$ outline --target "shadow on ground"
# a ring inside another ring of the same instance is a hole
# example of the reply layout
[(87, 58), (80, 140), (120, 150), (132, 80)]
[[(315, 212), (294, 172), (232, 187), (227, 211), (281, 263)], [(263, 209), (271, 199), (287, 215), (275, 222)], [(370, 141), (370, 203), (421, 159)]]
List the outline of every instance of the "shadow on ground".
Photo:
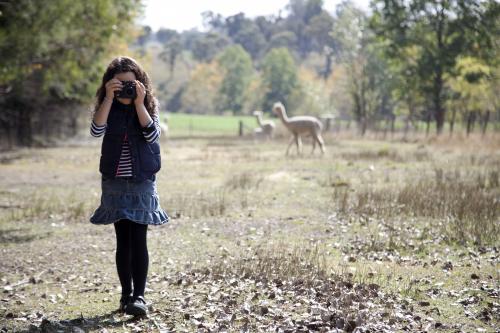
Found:
[(68, 332), (77, 333), (90, 331), (115, 328), (142, 320), (140, 317), (136, 318), (128, 316), (123, 316), (119, 310), (115, 310), (105, 314), (92, 317), (85, 317), (83, 316), (76, 318), (60, 320), (52, 320), (44, 318), (38, 327), (33, 324), (26, 330), (19, 332), (26, 333), (34, 333), (36, 332), (45, 333)]
[(0, 244), (17, 244), (30, 242), (36, 239), (43, 239), (51, 236), (52, 232), (38, 233), (33, 233), (31, 229), (27, 227), (25, 228), (0, 229)]

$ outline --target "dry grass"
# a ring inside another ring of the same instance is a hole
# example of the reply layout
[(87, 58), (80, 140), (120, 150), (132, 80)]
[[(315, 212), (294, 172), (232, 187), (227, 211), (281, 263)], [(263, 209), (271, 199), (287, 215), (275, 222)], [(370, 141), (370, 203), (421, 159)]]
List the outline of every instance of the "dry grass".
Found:
[(445, 233), (450, 240), (462, 243), (472, 242), (476, 244), (496, 244), (500, 230), (499, 219), (500, 215), (499, 184), (499, 175), (498, 170), (488, 170), (465, 174), (458, 171), (446, 173), (441, 169), (435, 169), (435, 179), (424, 179), (414, 182), (409, 182), (400, 188), (366, 188), (352, 192), (349, 188), (335, 188), (333, 192), (333, 203), (335, 208), (343, 214), (352, 213), (381, 219), (402, 216), (423, 217), (435, 219), (435, 231)]
[(17, 221), (21, 220), (28, 221), (43, 219), (52, 219), (56, 217), (61, 220), (73, 220), (82, 218), (87, 215), (92, 208), (91, 196), (72, 189), (67, 189), (63, 191), (59, 189), (43, 188), (39, 188), (31, 192), (26, 193), (6, 192), (4, 199), (4, 210), (0, 211), (0, 221)]
[(230, 176), (230, 178), (226, 180), (225, 185), (228, 189), (232, 190), (239, 189), (248, 189), (253, 187), (258, 188), (263, 179), (262, 177), (257, 177), (254, 172), (246, 171), (241, 173)]
[(305, 246), (301, 244), (290, 245), (282, 242), (267, 244), (260, 244), (246, 253), (234, 260), (223, 259), (222, 261), (214, 263), (212, 270), (214, 274), (223, 275), (229, 274), (238, 276), (244, 279), (251, 278), (259, 281), (266, 280), (270, 281), (275, 280), (301, 279), (306, 285), (313, 282), (318, 278), (324, 278), (330, 275), (327, 263), (327, 255), (324, 250), (317, 244), (310, 246)]
[[(302, 281), (300, 293), (290, 294), (289, 305), (294, 309), (296, 296), (306, 297), (296, 314), (287, 313), (284, 319), (299, 318), (308, 311), (314, 282), (341, 281), (340, 297), (334, 296), (333, 301), (342, 301), (347, 282), (364, 285), (377, 283), (382, 291), (400, 295), (409, 301), (396, 300), (392, 304), (422, 311), (428, 317), (459, 327), (495, 327), (495, 321), (483, 321), (464, 315), (464, 311), (496, 313), (486, 305), (495, 302), (494, 280), (498, 277), (498, 252), (495, 246), (483, 245), (497, 243), (499, 210), (499, 154), (494, 143), (486, 141), (479, 144), (421, 141), (414, 143), (383, 141), (335, 141), (330, 135), (325, 156), (284, 156), (286, 139), (255, 145), (251, 140), (209, 139), (167, 141), (162, 147), (165, 159), (164, 168), (158, 175), (158, 189), (162, 206), (173, 218), (169, 225), (152, 229), (149, 238), (151, 265), (148, 296), (158, 306), (153, 318), (160, 324), (169, 321), (176, 331), (195, 331), (196, 327), (183, 317), (182, 310), (192, 315), (210, 308), (200, 290), (212, 291), (213, 283), (226, 293), (229, 279), (236, 279), (228, 295), (238, 301), (233, 311), (255, 323), (256, 318), (241, 312), (239, 307), (255, 296), (256, 281), (267, 280), (270, 294), (278, 281)], [(118, 302), (119, 285), (114, 265), (114, 235), (111, 227), (91, 226), (87, 219), (99, 202), (98, 145), (30, 151), (15, 158), (6, 157), (0, 164), (0, 209), (1, 281), (14, 289), (5, 291), (0, 309), (0, 318), (13, 317), (0, 325), (27, 330), (30, 323), (38, 326), (36, 310), (54, 320), (80, 317), (93, 320), (93, 330), (121, 331), (123, 321), (108, 314)], [(187, 277), (192, 266), (207, 269), (216, 275), (231, 277), (214, 282), (211, 276), (190, 285), (167, 284), (178, 274)], [(455, 305), (473, 292), (482, 297), (481, 303), (469, 306)], [(328, 301), (332, 294), (329, 290), (316, 298), (318, 302)], [(419, 300), (430, 301), (433, 306), (419, 307)], [(427, 311), (439, 307), (442, 316)], [(283, 283), (286, 293), (295, 285)], [(282, 309), (277, 297), (272, 305)], [(423, 331), (427, 324), (421, 326), (410, 331)], [(205, 313), (204, 317), (216, 320), (214, 315)], [(36, 276), (45, 271), (40, 282)], [(53, 264), (57, 269), (47, 270)]]
[(182, 193), (172, 196), (162, 204), (166, 207), (169, 207), (168, 213), (174, 218), (187, 217), (191, 218), (214, 217), (223, 216), (226, 212), (228, 203), (226, 189), (223, 187), (210, 190), (199, 191), (194, 194), (188, 194)]

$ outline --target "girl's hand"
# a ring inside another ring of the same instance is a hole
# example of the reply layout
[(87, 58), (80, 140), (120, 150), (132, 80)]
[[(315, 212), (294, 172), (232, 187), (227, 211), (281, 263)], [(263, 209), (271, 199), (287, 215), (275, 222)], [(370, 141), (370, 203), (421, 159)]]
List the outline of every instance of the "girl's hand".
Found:
[(146, 94), (146, 89), (143, 83), (138, 80), (135, 80), (136, 86), (136, 91), (137, 95), (134, 101), (134, 102), (136, 105), (136, 106), (145, 104), (144, 103), (144, 101)]
[(119, 80), (115, 78), (111, 79), (105, 84), (106, 94), (105, 98), (109, 99), (113, 99), (114, 97), (114, 93), (115, 91), (119, 91), (122, 89), (123, 85), (120, 80)]

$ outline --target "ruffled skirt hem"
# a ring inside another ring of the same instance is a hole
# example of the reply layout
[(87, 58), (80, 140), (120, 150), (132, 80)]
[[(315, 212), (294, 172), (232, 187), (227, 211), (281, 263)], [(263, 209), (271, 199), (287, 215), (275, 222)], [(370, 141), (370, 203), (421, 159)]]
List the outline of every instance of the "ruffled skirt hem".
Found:
[(122, 219), (127, 219), (137, 223), (143, 224), (160, 225), (169, 222), (170, 219), (167, 213), (161, 208), (158, 194), (156, 190), (156, 182), (151, 180), (145, 180), (141, 182), (131, 182), (120, 179), (106, 179), (101, 182), (102, 186), (102, 193), (100, 205), (94, 212), (90, 218), (91, 224), (111, 224), (117, 222)]
[(167, 223), (170, 221), (168, 214), (161, 209), (156, 211), (151, 212), (139, 209), (112, 209), (99, 207), (94, 213), (90, 219), (90, 223), (98, 225), (111, 224), (117, 222), (122, 219), (127, 219), (140, 224), (159, 225)]

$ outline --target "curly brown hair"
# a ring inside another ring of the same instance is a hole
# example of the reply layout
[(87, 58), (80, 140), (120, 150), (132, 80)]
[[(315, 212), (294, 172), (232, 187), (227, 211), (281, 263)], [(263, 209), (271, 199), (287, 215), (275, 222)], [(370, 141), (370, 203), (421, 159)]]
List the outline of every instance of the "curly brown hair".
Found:
[(119, 56), (111, 61), (103, 75), (102, 82), (96, 93), (96, 100), (92, 115), (93, 116), (100, 106), (104, 99), (106, 93), (105, 84), (117, 74), (125, 72), (134, 72), (136, 79), (143, 83), (146, 89), (146, 95), (144, 99), (144, 104), (151, 117), (158, 114), (158, 100), (154, 97), (154, 93), (150, 79), (147, 73), (142, 68), (137, 61), (132, 58), (125, 56)]

